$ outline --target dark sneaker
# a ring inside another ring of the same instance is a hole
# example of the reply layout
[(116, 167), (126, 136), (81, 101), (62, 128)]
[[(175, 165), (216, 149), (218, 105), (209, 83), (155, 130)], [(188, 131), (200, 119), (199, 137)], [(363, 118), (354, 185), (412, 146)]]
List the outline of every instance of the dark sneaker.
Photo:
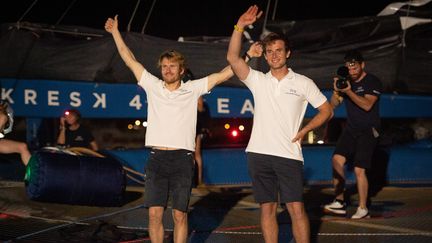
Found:
[(328, 204), (324, 206), (324, 211), (325, 213), (329, 213), (344, 216), (342, 215), (346, 215), (346, 203), (341, 200), (335, 199), (333, 202)]

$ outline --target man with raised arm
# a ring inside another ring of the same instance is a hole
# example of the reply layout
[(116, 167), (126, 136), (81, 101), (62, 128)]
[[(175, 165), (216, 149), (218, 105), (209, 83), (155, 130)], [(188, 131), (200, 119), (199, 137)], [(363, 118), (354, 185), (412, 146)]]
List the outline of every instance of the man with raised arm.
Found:
[[(107, 20), (105, 26), (106, 31), (112, 34), (121, 58), (134, 74), (140, 86), (144, 89), (147, 95), (148, 107), (148, 125), (146, 135), (146, 146), (152, 148), (146, 167), (146, 178), (144, 200), (145, 207), (149, 208), (149, 233), (152, 242), (162, 243), (164, 238), (164, 229), (162, 220), (164, 211), (167, 205), (168, 198), (172, 197), (172, 203), (174, 227), (174, 242), (182, 243), (187, 241), (188, 228), (187, 213), (193, 180), (194, 162), (193, 152), (195, 148), (195, 140), (197, 116), (197, 103), (200, 96), (208, 92), (215, 86), (227, 80), (233, 76), (233, 72), (229, 66), (218, 72), (202, 78), (185, 83), (181, 81), (186, 69), (184, 56), (177, 51), (173, 50), (166, 51), (161, 54), (158, 62), (161, 72), (162, 80), (151, 74), (136, 59), (125, 43), (118, 29), (118, 20), (117, 15)], [(257, 56), (261, 55), (258, 49), (251, 48), (248, 56)]]
[[(252, 181), (254, 196), (261, 209), (261, 225), (265, 243), (278, 243), (278, 225), (276, 216), (278, 201), (286, 205), (291, 218), (293, 235), (297, 243), (310, 242), (310, 227), (303, 201), (303, 157), (301, 147), (301, 141), (305, 134), (326, 122), (333, 114), (332, 108), (313, 81), (305, 76), (297, 73), (287, 66), (287, 61), (291, 53), (288, 41), (284, 36), (272, 33), (266, 36), (262, 42), (264, 56), (270, 68), (269, 72), (265, 73), (252, 69), (240, 56), (242, 33), (245, 27), (254, 23), (262, 13), (255, 4), (249, 8), (238, 20), (234, 28), (230, 42), (227, 58), (235, 74), (252, 92), (255, 106), (252, 133), (246, 150), (249, 170)], [(300, 128), (308, 103), (319, 111), (304, 127)]]

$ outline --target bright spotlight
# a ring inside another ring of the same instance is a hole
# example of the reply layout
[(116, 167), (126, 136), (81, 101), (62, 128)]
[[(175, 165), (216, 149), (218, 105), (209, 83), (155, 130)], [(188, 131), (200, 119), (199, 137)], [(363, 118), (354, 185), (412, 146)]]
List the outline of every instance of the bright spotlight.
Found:
[(238, 131), (237, 130), (233, 130), (232, 132), (231, 130), (231, 134), (233, 137), (237, 137), (238, 135)]

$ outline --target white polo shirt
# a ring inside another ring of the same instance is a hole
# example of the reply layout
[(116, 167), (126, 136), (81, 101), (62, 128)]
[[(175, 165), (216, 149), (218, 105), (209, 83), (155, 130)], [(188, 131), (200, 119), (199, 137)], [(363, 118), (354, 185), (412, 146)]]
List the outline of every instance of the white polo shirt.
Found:
[(176, 90), (170, 92), (165, 86), (164, 81), (159, 79), (145, 70), (144, 70), (138, 83), (145, 91), (147, 95), (148, 109), (148, 115), (147, 120), (148, 122), (145, 145), (148, 147), (152, 147), (156, 146), (183, 149), (195, 151), (196, 124), (197, 120), (197, 104), (199, 96), (208, 92), (208, 77), (184, 83), (182, 82), (180, 87)]
[(279, 81), (269, 72), (265, 74), (256, 70), (250, 69), (248, 77), (243, 81), (247, 87), (251, 90), (254, 98), (254, 113), (252, 133), (246, 151), (251, 152), (277, 156), (303, 161), (303, 156), (300, 142), (291, 142), (298, 132), (302, 123), (308, 102), (315, 108), (326, 102), (326, 98), (313, 81), (305, 76), (296, 73), (290, 69), (288, 73), (283, 79)]

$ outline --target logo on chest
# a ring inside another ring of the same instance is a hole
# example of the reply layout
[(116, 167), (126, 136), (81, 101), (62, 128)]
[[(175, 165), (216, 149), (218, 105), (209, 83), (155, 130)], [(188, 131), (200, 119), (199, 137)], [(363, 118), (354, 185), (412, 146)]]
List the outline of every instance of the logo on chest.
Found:
[(292, 88), (287, 88), (289, 89), (286, 89), (282, 92), (285, 94), (297, 96), (300, 96), (300, 94), (298, 94), (297, 90), (296, 90)]
[(84, 141), (84, 138), (80, 135), (79, 135), (75, 137), (74, 141), (81, 141), (79, 142)]
[(364, 86), (360, 86), (356, 88), (354, 92), (357, 93), (363, 93), (365, 91), (363, 87)]
[(176, 99), (184, 97), (187, 97), (189, 93), (190, 95), (192, 92), (192, 90), (182, 89), (183, 88), (176, 90), (172, 92), (165, 92), (165, 96), (169, 99)]

